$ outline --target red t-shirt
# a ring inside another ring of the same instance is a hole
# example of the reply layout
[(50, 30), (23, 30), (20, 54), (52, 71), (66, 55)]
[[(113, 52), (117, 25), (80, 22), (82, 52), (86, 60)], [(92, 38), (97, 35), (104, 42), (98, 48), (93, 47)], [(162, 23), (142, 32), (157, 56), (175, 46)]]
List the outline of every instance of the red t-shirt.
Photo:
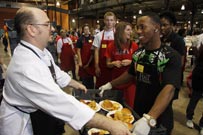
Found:
[[(121, 51), (118, 51), (114, 43), (114, 42), (110, 44), (107, 47), (106, 52), (105, 54), (106, 58), (110, 58), (112, 62), (113, 61), (120, 60), (120, 61), (126, 59), (132, 60), (132, 54), (138, 49), (138, 45), (134, 42), (132, 42), (130, 46), (125, 45), (127, 46), (126, 47), (124, 46)], [(128, 69), (130, 65), (128, 66), (124, 66), (120, 68), (114, 67), (112, 71), (112, 79), (114, 79), (119, 76)]]

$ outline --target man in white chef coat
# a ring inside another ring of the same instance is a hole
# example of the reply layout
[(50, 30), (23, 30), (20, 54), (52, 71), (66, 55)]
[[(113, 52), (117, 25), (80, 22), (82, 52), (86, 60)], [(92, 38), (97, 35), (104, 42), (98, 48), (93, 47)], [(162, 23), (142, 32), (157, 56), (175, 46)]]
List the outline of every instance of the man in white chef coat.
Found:
[(110, 131), (112, 135), (130, 135), (129, 130), (120, 122), (111, 120), (103, 116), (96, 113), (88, 107), (77, 100), (74, 97), (63, 92), (61, 88), (68, 86), (81, 90), (85, 92), (87, 91), (86, 87), (72, 79), (68, 74), (60, 70), (60, 69), (54, 62), (53, 58), (46, 48), (48, 41), (53, 37), (52, 33), (54, 30), (45, 12), (42, 10), (36, 8), (26, 7), (22, 7), (17, 12), (15, 18), (15, 28), (21, 39), (14, 52), (13, 57), (8, 67), (7, 74), (5, 81), (3, 92), (3, 100), (1, 101), (0, 112), (0, 135), (30, 135), (34, 134), (32, 120), (30, 119), (31, 113), (39, 110), (43, 113), (61, 120), (77, 130), (79, 130), (85, 125), (92, 127), (96, 127)]

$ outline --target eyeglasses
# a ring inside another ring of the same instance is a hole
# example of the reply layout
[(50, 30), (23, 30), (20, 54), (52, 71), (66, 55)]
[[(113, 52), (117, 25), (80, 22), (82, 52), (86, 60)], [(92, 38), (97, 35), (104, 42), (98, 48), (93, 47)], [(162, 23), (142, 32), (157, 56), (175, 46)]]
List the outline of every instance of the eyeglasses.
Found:
[(39, 25), (49, 27), (51, 28), (53, 26), (52, 23), (53, 22), (46, 22), (48, 23), (43, 23), (39, 24), (41, 23), (37, 24), (38, 23), (34, 24), (35, 23), (32, 24), (28, 24), (31, 25)]

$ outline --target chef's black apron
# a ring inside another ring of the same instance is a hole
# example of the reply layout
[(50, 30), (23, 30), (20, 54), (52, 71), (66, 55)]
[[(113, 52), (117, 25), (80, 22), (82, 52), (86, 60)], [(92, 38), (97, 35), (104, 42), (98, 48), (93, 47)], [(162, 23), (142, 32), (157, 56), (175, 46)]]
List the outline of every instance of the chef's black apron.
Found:
[[(150, 51), (142, 52), (139, 56), (137, 61), (134, 67), (136, 74), (136, 88), (137, 88), (135, 101), (134, 104), (134, 108), (135, 112), (137, 112), (139, 116), (141, 116), (145, 113), (148, 113), (153, 105), (155, 101), (158, 94), (159, 94), (163, 87), (162, 84), (162, 72), (159, 72), (158, 69), (158, 57), (162, 50), (162, 47), (157, 50), (159, 50), (158, 54), (153, 53), (156, 51)], [(173, 116), (171, 104), (169, 104), (165, 111), (162, 114), (157, 121), (159, 125), (160, 123), (170, 131), (173, 127)], [(154, 60), (151, 64), (149, 58), (152, 54), (152, 52), (155, 57), (154, 56)], [(141, 57), (142, 53), (145, 53), (145, 55)]]
[[(64, 129), (64, 121), (63, 121), (44, 112), (40, 110), (37, 110), (37, 111), (30, 113), (27, 114), (30, 114), (31, 121), (33, 130), (33, 134), (36, 135), (60, 135), (65, 132)], [(56, 83), (56, 76), (53, 64), (52, 65), (52, 61), (49, 62), (51, 62), (51, 66), (49, 68), (53, 78)], [(27, 46), (22, 43), (20, 43), (21, 45), (30, 50), (36, 55), (40, 58), (38, 54), (31, 48)], [(15, 106), (13, 106), (17, 109), (25, 113), (26, 113), (28, 113), (24, 111), (20, 109)]]

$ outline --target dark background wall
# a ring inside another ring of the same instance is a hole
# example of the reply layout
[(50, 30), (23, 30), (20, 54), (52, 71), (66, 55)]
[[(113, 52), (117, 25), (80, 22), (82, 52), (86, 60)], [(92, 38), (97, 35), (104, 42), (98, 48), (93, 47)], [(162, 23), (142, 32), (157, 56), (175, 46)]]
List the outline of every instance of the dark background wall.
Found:
[(0, 8), (0, 29), (3, 29), (4, 21), (4, 19), (14, 19), (14, 17), (16, 13), (17, 9), (11, 8)]

